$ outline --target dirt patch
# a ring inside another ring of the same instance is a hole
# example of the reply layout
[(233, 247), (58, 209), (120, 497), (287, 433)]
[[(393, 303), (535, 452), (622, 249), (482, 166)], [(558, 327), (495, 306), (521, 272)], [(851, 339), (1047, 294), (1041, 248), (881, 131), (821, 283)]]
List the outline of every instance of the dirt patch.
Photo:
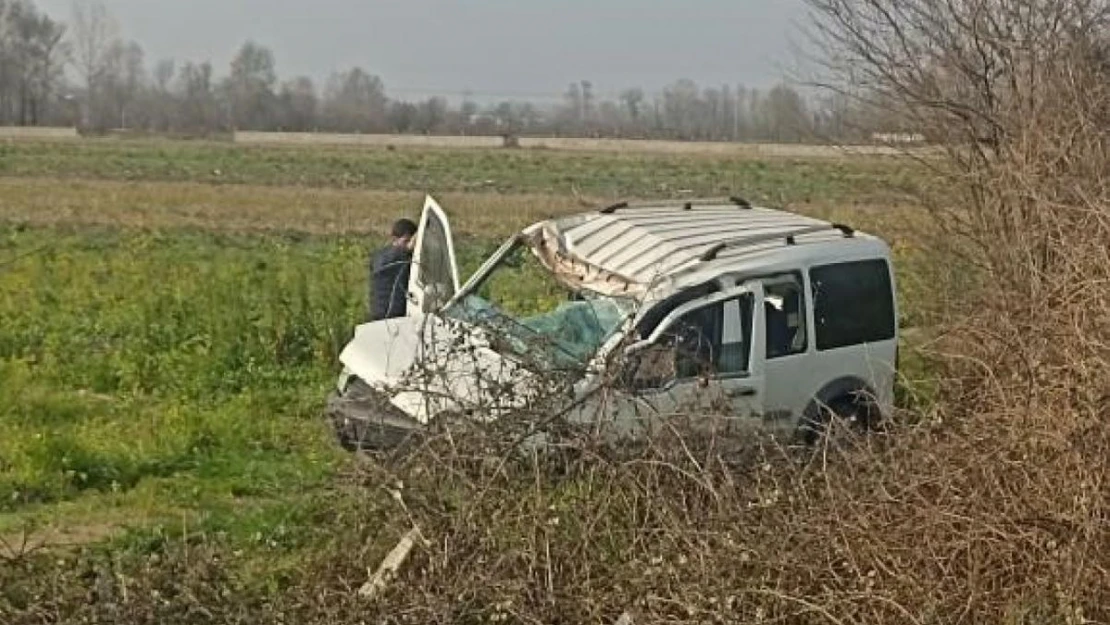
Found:
[(0, 536), (0, 560), (17, 558), (40, 550), (87, 545), (112, 538), (124, 530), (120, 525), (109, 523), (93, 523), (61, 527), (51, 527), (30, 531), (11, 533)]

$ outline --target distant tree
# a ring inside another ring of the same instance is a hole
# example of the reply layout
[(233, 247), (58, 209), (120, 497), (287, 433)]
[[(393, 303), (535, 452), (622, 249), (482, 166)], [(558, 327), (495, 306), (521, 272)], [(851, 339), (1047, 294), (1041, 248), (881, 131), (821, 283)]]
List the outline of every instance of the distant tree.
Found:
[(233, 128), (259, 130), (273, 127), (275, 121), (276, 97), (274, 90), (277, 80), (274, 56), (269, 49), (249, 40), (241, 48), (231, 63), (231, 70), (225, 86), (231, 111), (231, 123)]
[(630, 125), (629, 119), (622, 110), (620, 105), (615, 102), (609, 101), (602, 101), (598, 106), (595, 129), (601, 136), (614, 137), (624, 137)]
[(64, 58), (68, 51), (64, 41), (65, 27), (38, 11), (29, 1), (17, 0), (13, 2), (0, 2), (0, 123), (14, 123), (22, 125), (36, 125), (46, 116), (57, 85), (60, 81)]
[(733, 103), (733, 116), (732, 123), (733, 127), (732, 138), (735, 141), (751, 138), (751, 124), (749, 100), (750, 96), (750, 91), (745, 85), (737, 85)]
[[(68, 29), (36, 10), (31, 0), (0, 0), (0, 123), (36, 124), (46, 119), (63, 119), (93, 128), (147, 128), (164, 131), (209, 132), (227, 128), (294, 131), (460, 133), (476, 134), (537, 133), (573, 136), (651, 137), (690, 140), (803, 140), (816, 133), (824, 137), (864, 137), (876, 130), (898, 131), (898, 124), (877, 106), (867, 110), (828, 99), (810, 102), (788, 85), (778, 85), (766, 92), (730, 84), (702, 89), (691, 79), (679, 79), (652, 96), (639, 87), (626, 88), (611, 100), (600, 97), (592, 81), (583, 79), (569, 83), (560, 103), (543, 106), (512, 99), (482, 108), (468, 97), (456, 108), (439, 96), (417, 101), (389, 100), (382, 80), (359, 67), (330, 75), (321, 93), (310, 78), (303, 76), (281, 80), (272, 51), (253, 41), (245, 42), (230, 61), (227, 76), (216, 77), (209, 62), (177, 64), (165, 59), (148, 68), (140, 45), (120, 38), (116, 24), (101, 0), (74, 0), (72, 28)], [(80, 84), (62, 89), (66, 61), (72, 61)]]
[(432, 133), (442, 131), (447, 120), (449, 108), (448, 102), (443, 97), (432, 97), (417, 104), (416, 116), (414, 122), (414, 131), (424, 133)]
[(684, 140), (695, 139), (697, 134), (697, 123), (696, 119), (699, 100), (699, 90), (695, 82), (689, 79), (680, 79), (663, 90), (663, 122), (668, 135), (672, 138)]
[(188, 63), (182, 68), (178, 78), (178, 88), (179, 108), (178, 125), (181, 129), (197, 132), (213, 131), (221, 127), (220, 118), (219, 102), (216, 96), (211, 63), (205, 62), (200, 64)]
[(133, 126), (145, 126), (148, 110), (141, 110), (140, 101), (146, 94), (147, 80), (143, 51), (140, 45), (134, 42), (127, 43), (117, 40), (111, 45), (105, 58), (105, 64), (101, 77), (100, 96), (98, 100), (102, 106), (97, 109), (101, 117), (101, 125), (125, 128)]
[(415, 129), (418, 113), (418, 107), (410, 102), (396, 101), (390, 104), (388, 115), (388, 124), (389, 130), (399, 133), (406, 133)]
[(581, 111), (580, 118), (583, 122), (587, 122), (592, 119), (595, 104), (593, 86), (592, 82), (588, 80), (580, 80), (581, 106)]
[(150, 91), (150, 95), (148, 99), (147, 122), (150, 128), (155, 130), (166, 131), (172, 130), (174, 126), (174, 119), (173, 110), (176, 105), (175, 97), (172, 90), (174, 79), (176, 75), (176, 63), (171, 59), (164, 59), (156, 63), (152, 72)]
[(476, 117), (479, 111), (479, 105), (473, 101), (466, 98), (461, 104), (458, 111), (458, 130), (469, 133), (473, 125), (477, 121)]
[(748, 93), (747, 103), (749, 126), (750, 130), (747, 139), (750, 140), (768, 140), (770, 134), (766, 120), (762, 93), (759, 89), (753, 88)]
[(797, 91), (784, 84), (779, 84), (770, 90), (764, 102), (764, 117), (768, 124), (769, 138), (774, 141), (797, 142), (810, 135), (811, 131), (811, 120), (806, 103)]
[(371, 75), (361, 68), (356, 67), (348, 71), (331, 75), (326, 86), (323, 108), (323, 125), (332, 130), (348, 132), (372, 132), (385, 130), (386, 123), (388, 101), (386, 97), (384, 85), (379, 77)]
[(302, 132), (312, 130), (318, 125), (319, 101), (314, 83), (309, 77), (302, 76), (283, 83), (279, 97), (281, 125), (282, 129), (290, 131)]
[(118, 28), (113, 18), (102, 3), (97, 0), (76, 0), (73, 5), (72, 28), (71, 33), (76, 67), (84, 82), (84, 94), (83, 103), (84, 125), (91, 125), (96, 112), (103, 110), (102, 101), (102, 88), (112, 48), (118, 38)]
[(621, 91), (620, 99), (627, 114), (630, 120), (634, 123), (639, 121), (645, 97), (644, 91), (640, 88), (632, 88)]
[(716, 140), (722, 138), (726, 124), (726, 111), (725, 96), (723, 90), (715, 88), (706, 88), (703, 93), (703, 98), (697, 107), (698, 115), (698, 130), (697, 139)]
[(564, 95), (564, 99), (568, 110), (565, 117), (569, 118), (572, 128), (578, 130), (585, 116), (585, 100), (581, 84), (576, 82), (570, 84)]

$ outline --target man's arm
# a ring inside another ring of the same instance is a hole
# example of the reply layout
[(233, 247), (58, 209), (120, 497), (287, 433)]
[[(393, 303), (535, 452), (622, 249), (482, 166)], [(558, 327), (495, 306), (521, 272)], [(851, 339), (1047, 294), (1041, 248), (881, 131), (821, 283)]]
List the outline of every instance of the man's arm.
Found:
[(411, 256), (405, 254), (397, 255), (395, 262), (399, 264), (391, 293), (391, 298), (390, 306), (391, 312), (397, 315), (404, 315), (407, 311), (407, 296), (410, 280), (411, 260)]

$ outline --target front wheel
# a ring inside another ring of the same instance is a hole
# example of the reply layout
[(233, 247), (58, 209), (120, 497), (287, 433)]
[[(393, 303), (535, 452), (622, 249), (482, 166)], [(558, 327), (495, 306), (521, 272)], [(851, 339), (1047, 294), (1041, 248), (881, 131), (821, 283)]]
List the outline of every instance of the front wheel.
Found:
[(396, 448), (420, 430), (420, 425), (390, 405), (386, 398), (373, 391), (361, 381), (355, 381), (345, 394), (333, 391), (329, 396), (325, 413), (339, 444), (347, 451), (384, 451)]

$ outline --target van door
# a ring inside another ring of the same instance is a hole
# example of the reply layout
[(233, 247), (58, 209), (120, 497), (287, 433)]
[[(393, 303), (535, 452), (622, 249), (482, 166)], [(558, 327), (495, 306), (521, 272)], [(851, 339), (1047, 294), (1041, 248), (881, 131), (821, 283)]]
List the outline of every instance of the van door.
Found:
[(736, 432), (750, 427), (759, 413), (762, 390), (762, 374), (752, 364), (754, 295), (746, 288), (738, 288), (687, 303), (670, 313), (630, 357), (632, 370), (626, 378), (637, 407), (636, 414), (622, 414), (617, 418), (627, 420), (621, 430), (656, 429), (669, 421), (689, 418), (696, 429), (720, 432)]
[(810, 338), (810, 315), (804, 275), (800, 271), (764, 278), (759, 281), (760, 303), (759, 323), (764, 345), (757, 347), (756, 359), (762, 361), (764, 377), (763, 418), (771, 428), (785, 432), (792, 432), (808, 401), (816, 394), (826, 372), (812, 364), (812, 342)]
[(768, 416), (783, 428), (794, 429), (809, 410), (859, 391), (868, 391), (878, 395), (873, 398), (879, 408), (887, 408), (893, 398), (894, 365), (897, 343), (896, 310), (891, 273), (888, 263), (882, 257), (812, 266), (806, 271), (770, 277), (763, 280), (765, 348), (761, 353), (765, 375), (764, 407)]
[(865, 258), (812, 266), (809, 270), (809, 293), (812, 299), (814, 355), (811, 368), (822, 373), (818, 400), (828, 402), (846, 390), (867, 390), (875, 395), (871, 399), (880, 410), (888, 410), (893, 402), (898, 334), (894, 276), (888, 258)]
[(446, 215), (435, 200), (429, 194), (425, 200), (423, 211), (417, 233), (408, 288), (408, 316), (414, 316), (434, 312), (450, 300), (459, 289), (458, 270), (450, 226)]

